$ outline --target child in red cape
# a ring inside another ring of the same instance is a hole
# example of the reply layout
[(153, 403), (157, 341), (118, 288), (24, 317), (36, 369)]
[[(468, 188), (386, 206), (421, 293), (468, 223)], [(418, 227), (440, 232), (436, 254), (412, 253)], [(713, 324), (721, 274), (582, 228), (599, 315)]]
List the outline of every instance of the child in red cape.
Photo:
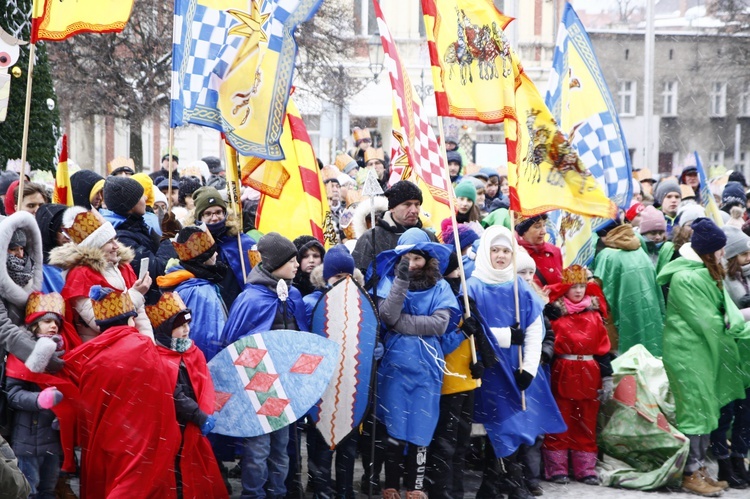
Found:
[(176, 419), (182, 434), (182, 442), (175, 464), (176, 480), (178, 496), (186, 499), (207, 497), (216, 498), (227, 498), (228, 494), (210, 443), (206, 437), (215, 425), (214, 411), (215, 393), (204, 355), (188, 336), (190, 331), (191, 311), (176, 292), (168, 292), (163, 294), (155, 305), (146, 305), (146, 312), (154, 328), (154, 335), (164, 370), (168, 374), (174, 396)]
[(180, 442), (179, 428), (175, 423), (175, 411), (169, 374), (162, 367), (161, 360), (153, 341), (134, 327), (135, 307), (128, 293), (122, 293), (95, 284), (90, 291), (94, 315), (101, 334), (77, 348), (66, 356), (66, 366), (80, 389), (80, 443), (82, 451), (81, 468), (81, 499), (146, 497), (176, 498), (174, 464)]
[(548, 286), (550, 303), (545, 307), (545, 313), (551, 321), (555, 333), (554, 358), (551, 377), (553, 394), (567, 426), (567, 432), (546, 436), (543, 451), (547, 479), (560, 483), (567, 483), (569, 451), (576, 479), (590, 485), (598, 485), (599, 481), (595, 467), (597, 459), (596, 426), (600, 403), (612, 395), (612, 374), (609, 351), (611, 347), (604, 321), (608, 314), (606, 301), (599, 286), (594, 282), (588, 282), (587, 270), (577, 264), (563, 270), (561, 283)]

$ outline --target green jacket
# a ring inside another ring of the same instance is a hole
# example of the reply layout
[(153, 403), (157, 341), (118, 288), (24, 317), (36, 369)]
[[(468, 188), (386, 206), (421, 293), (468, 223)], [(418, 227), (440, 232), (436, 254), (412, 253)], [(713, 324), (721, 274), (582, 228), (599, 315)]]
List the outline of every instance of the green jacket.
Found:
[(674, 244), (670, 241), (665, 241), (659, 249), (657, 250), (654, 244), (647, 244), (650, 242), (643, 235), (639, 234), (641, 241), (641, 247), (647, 254), (655, 265), (657, 275), (669, 261), (670, 262), (674, 253)]
[(657, 281), (660, 285), (669, 284), (670, 288), (663, 339), (663, 361), (675, 399), (677, 426), (682, 433), (693, 435), (707, 434), (717, 428), (720, 408), (732, 401), (745, 398), (745, 388), (749, 386), (747, 373), (741, 369), (750, 361), (746, 347), (750, 338), (750, 324), (745, 323), (740, 312), (725, 290), (720, 290), (703, 263), (689, 258), (681, 257), (667, 264), (658, 276)]

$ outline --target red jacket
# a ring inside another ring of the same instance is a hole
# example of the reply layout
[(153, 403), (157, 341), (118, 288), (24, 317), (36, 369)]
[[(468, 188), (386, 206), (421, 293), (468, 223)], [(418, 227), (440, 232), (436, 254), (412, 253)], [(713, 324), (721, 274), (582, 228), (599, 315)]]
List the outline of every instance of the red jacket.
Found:
[[(560, 283), (562, 279), (563, 262), (560, 249), (553, 245), (546, 242), (540, 245), (532, 245), (520, 237), (516, 237), (519, 245), (525, 248), (536, 264), (538, 270), (533, 280), (540, 286), (545, 286)], [(540, 273), (543, 278), (544, 282), (539, 277)]]

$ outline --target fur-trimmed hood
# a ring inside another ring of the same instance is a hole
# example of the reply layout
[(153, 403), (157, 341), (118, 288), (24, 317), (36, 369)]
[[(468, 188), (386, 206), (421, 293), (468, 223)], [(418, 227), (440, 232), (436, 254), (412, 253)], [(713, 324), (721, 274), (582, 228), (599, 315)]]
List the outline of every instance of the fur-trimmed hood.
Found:
[[(323, 272), (324, 268), (323, 263), (314, 268), (310, 275), (310, 281), (316, 289), (320, 289), (323, 290), (327, 288), (327, 284), (323, 277)], [(355, 268), (352, 275), (355, 282), (357, 282), (360, 286), (364, 288), (364, 277), (359, 269)]]
[(0, 251), (2, 255), (6, 255), (11, 238), (16, 230), (20, 229), (25, 232), (27, 241), (25, 252), (30, 256), (34, 263), (33, 276), (27, 285), (23, 287), (17, 285), (9, 276), (4, 256), (3, 261), (0, 265), (0, 297), (18, 307), (25, 308), (28, 297), (31, 291), (41, 291), (43, 279), (43, 253), (41, 235), (35, 217), (28, 212), (20, 211), (0, 220)]
[[(367, 219), (371, 214), (371, 201), (367, 199), (360, 202), (357, 206), (354, 213), (352, 221), (356, 238), (360, 238), (367, 230)], [(373, 196), (376, 221), (379, 220), (388, 209), (388, 199), (383, 196)]]
[[(77, 266), (86, 266), (99, 273), (103, 273), (109, 264), (101, 248), (79, 246), (72, 242), (70, 242), (53, 249), (50, 253), (50, 264), (59, 267), (64, 270), (68, 271)], [(133, 250), (125, 245), (119, 244), (118, 255), (120, 258), (120, 265), (130, 263), (135, 257)]]

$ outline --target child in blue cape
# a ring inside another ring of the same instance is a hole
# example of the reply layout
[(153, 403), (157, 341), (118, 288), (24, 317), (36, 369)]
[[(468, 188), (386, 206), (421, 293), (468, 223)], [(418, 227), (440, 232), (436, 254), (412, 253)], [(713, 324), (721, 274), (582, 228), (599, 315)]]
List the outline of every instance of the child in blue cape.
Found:
[(402, 234), (395, 249), (381, 253), (376, 259), (377, 271), (382, 278), (377, 286), (378, 309), (384, 330), (385, 352), (378, 370), (378, 387), (377, 416), (387, 429), (388, 438), (386, 450), (384, 499), (400, 498), (400, 482), (403, 474), (408, 499), (422, 499), (427, 497), (423, 490), (427, 449), (438, 421), (444, 361), (440, 338), (446, 331), (454, 331), (460, 316), (458, 304), (449, 284), (441, 278), (451, 251), (445, 246), (430, 241), (426, 233), (413, 227)]

